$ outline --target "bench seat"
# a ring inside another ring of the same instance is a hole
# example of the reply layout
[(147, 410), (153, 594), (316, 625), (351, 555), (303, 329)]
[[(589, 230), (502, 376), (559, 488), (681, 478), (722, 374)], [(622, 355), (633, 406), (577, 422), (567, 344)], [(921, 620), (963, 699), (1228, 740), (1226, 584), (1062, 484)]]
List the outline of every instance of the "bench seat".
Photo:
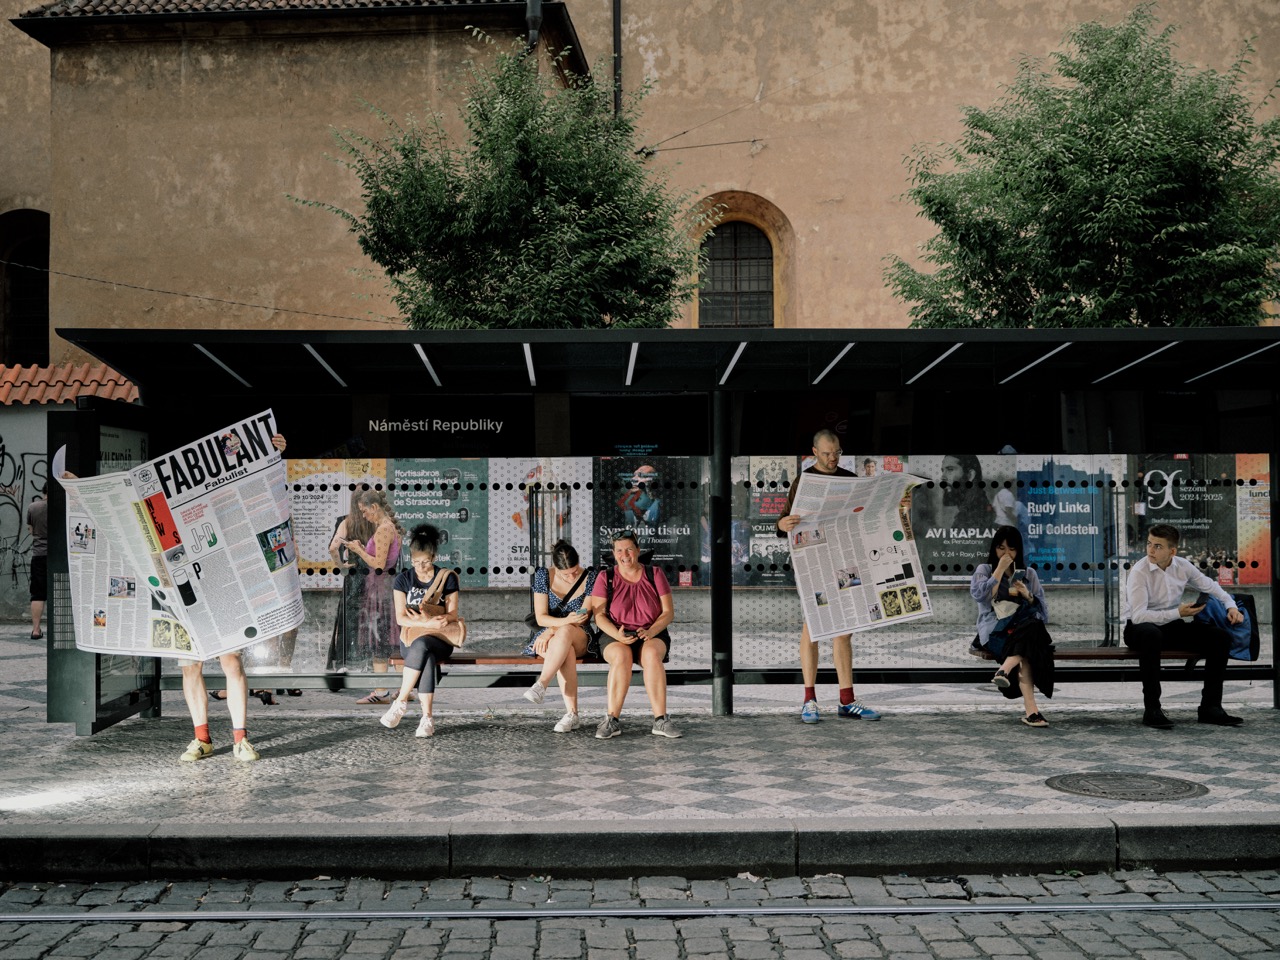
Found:
[[(1084, 647), (1064, 645), (1055, 645), (1053, 653), (1055, 661), (1073, 661), (1096, 660), (1109, 661), (1138, 659), (1138, 652), (1127, 646), (1112, 646)], [(1166, 649), (1160, 652), (1160, 660), (1178, 660), (1185, 661), (1194, 658), (1203, 659), (1190, 651)], [(970, 654), (980, 659), (995, 660), (986, 650), (971, 648)]]

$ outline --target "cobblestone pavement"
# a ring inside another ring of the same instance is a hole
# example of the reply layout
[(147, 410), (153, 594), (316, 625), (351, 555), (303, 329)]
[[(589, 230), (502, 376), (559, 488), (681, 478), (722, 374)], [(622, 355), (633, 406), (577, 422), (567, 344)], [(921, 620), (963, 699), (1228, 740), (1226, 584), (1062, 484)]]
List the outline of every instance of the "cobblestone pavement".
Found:
[[(0, 960), (85, 957), (100, 960), (324, 960), (352, 957), (386, 960), (475, 958), (485, 960), (673, 960), (717, 956), (739, 960), (849, 958), (924, 960), (971, 958), (1198, 960), (1280, 958), (1280, 873), (1212, 871), (1182, 873), (1120, 872), (1111, 875), (811, 877), (692, 880), (672, 876), (590, 881), (541, 877), (438, 880), (426, 883), (320, 878), (301, 881), (203, 881), (120, 883), (17, 883), (0, 886)], [(454, 915), (425, 919), (378, 916), (422, 911)], [(713, 915), (689, 916), (695, 908), (715, 910)]]

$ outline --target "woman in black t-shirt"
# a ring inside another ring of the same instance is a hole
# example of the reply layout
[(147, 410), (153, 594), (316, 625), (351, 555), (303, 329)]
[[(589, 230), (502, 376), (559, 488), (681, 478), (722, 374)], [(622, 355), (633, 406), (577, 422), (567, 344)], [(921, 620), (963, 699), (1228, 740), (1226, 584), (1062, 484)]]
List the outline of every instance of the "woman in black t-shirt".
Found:
[[(401, 688), (380, 722), (388, 728), (395, 728), (407, 712), (413, 690), (417, 688), (423, 711), (422, 719), (416, 731), (417, 737), (431, 737), (435, 731), (432, 713), (434, 692), (441, 663), (450, 657), (454, 648), (443, 636), (461, 632), (462, 625), (458, 614), (459, 582), (455, 572), (437, 569), (434, 563), (440, 539), (439, 529), (425, 524), (414, 528), (409, 539), (411, 566), (397, 575), (393, 587), (396, 621), (400, 628), (404, 665)], [(434, 595), (437, 578), (443, 578), (442, 587), (433, 601), (444, 608), (442, 614), (422, 609), (425, 599)]]

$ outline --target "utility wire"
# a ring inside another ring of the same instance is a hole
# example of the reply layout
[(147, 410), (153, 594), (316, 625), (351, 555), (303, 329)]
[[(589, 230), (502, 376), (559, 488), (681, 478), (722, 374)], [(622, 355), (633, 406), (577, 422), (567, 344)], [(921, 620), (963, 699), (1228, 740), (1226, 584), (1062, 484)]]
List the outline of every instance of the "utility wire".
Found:
[(361, 317), (322, 313), (248, 302), (162, 289), (124, 282), (81, 275), (35, 266), (0, 260), (0, 265), (32, 270), (50, 275), (128, 289), (221, 304), (252, 308), (312, 317), (405, 326), (405, 321), (381, 315)]
[[(862, 54), (857, 54), (801, 77), (774, 90), (761, 94), (754, 98), (662, 140), (645, 149), (655, 152), (664, 144), (686, 135), (691, 132), (756, 104), (771, 96), (797, 87), (829, 71), (845, 65), (858, 58)], [(889, 46), (894, 46), (909, 39), (911, 35), (922, 29), (942, 20), (962, 12), (976, 5), (977, 0), (969, 0), (969, 2), (929, 19), (910, 29), (898, 39), (890, 42)]]

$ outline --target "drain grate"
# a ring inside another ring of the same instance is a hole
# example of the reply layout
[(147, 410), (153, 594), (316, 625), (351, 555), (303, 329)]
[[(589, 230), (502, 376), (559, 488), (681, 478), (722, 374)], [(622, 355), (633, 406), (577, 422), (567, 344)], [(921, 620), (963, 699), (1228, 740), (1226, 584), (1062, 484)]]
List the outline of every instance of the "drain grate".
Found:
[(1050, 788), (1068, 793), (1095, 798), (1128, 801), (1160, 801), (1188, 799), (1203, 796), (1209, 792), (1208, 788), (1200, 784), (1171, 777), (1143, 774), (1098, 772), (1060, 775), (1048, 778), (1045, 782)]

